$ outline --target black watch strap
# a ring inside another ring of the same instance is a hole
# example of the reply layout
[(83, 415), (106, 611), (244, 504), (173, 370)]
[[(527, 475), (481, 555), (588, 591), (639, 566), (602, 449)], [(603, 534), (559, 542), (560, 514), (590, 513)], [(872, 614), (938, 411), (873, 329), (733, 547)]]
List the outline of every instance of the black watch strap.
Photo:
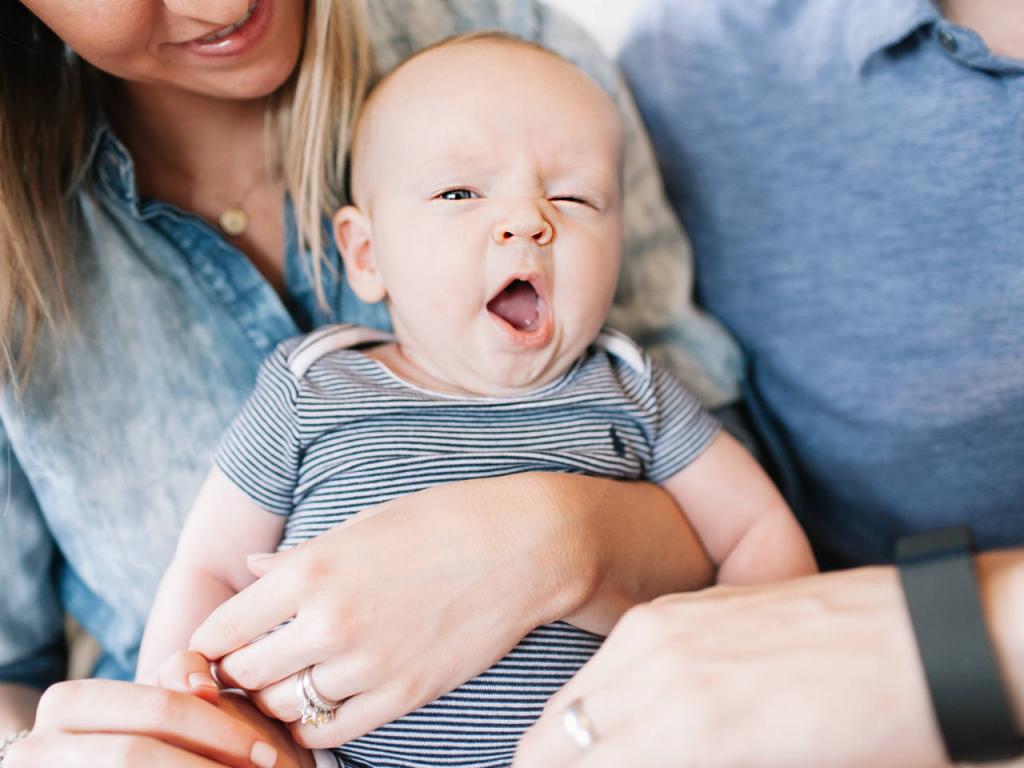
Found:
[(897, 559), (906, 600), (934, 709), (949, 757), (953, 762), (982, 762), (1003, 760), (1020, 755), (1024, 748), (994, 653), (981, 606), (973, 557), (973, 542), (968, 528), (947, 528), (900, 539), (897, 545)]

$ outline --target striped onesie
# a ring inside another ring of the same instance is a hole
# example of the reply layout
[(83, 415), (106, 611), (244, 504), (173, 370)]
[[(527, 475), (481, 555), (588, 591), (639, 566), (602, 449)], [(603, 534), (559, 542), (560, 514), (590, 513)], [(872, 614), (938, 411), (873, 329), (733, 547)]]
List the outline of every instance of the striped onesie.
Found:
[[(691, 393), (622, 334), (606, 330), (562, 376), (531, 392), (511, 397), (456, 396), (429, 391), (402, 380), (352, 346), (385, 339), (379, 332), (352, 326), (330, 326), (304, 338), (285, 341), (262, 366), (254, 392), (225, 435), (215, 459), (219, 468), (262, 508), (287, 517), (281, 548), (288, 548), (325, 531), (363, 509), (442, 483), (532, 471), (580, 473), (617, 479), (662, 482), (694, 460), (711, 442), (719, 427)], [(602, 639), (561, 621), (535, 629), (493, 667), (439, 699), (334, 750), (346, 768), (498, 767), (510, 765), (519, 737), (540, 715), (545, 702), (597, 651)]]

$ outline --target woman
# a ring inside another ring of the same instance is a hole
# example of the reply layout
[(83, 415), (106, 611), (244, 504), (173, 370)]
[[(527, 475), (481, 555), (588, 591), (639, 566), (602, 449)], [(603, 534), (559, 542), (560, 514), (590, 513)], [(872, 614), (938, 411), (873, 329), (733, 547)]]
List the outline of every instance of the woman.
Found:
[[(104, 650), (97, 674), (129, 680), (148, 604), (219, 435), (246, 395), (260, 361), (281, 339), (330, 320), (382, 325), (387, 319), (359, 303), (336, 273), (337, 253), (321, 234), (322, 218), (342, 202), (346, 132), (370, 73), (359, 3), (336, 0), (129, 0), (112, 9), (101, 0), (30, 0), (0, 5), (0, 163), (0, 311), (6, 378), (0, 439), (5, 460), (0, 616), (1, 734), (31, 727), (39, 689), (61, 678), (61, 618), (66, 609), (97, 636)], [(435, 488), (259, 568), (275, 572), (242, 595), (209, 628), (231, 652), (287, 615), (309, 623), (310, 645), (286, 656), (257, 642), (223, 661), (227, 674), (273, 696), (291, 690), (301, 669), (342, 655), (383, 670), (389, 642), (399, 637), (417, 663), (377, 682), (372, 708), (339, 716), (314, 734), (321, 744), (356, 721), (369, 730), (474, 676), (537, 624), (559, 617), (604, 633), (627, 607), (660, 594), (706, 583), (708, 562), (675, 508), (654, 488), (564, 476), (528, 475)], [(641, 338), (688, 346), (707, 370), (676, 352), (693, 385), (715, 406), (734, 395), (735, 351), (725, 335), (686, 305), (686, 248), (664, 205), (645, 141), (611, 70), (575, 29), (529, 0), (478, 2), (373, 2), (372, 48), (384, 68), (417, 47), (469, 26), (497, 26), (551, 45), (581, 63), (616, 92), (627, 122), (627, 267), (615, 323)], [(221, 713), (200, 699), (120, 682), (89, 681), (55, 686), (43, 697), (32, 733), (8, 750), (6, 768), (30, 765), (263, 765), (270, 752), (297, 765), (311, 760), (243, 702), (224, 701)], [(386, 563), (397, 607), (408, 606), (406, 623), (344, 638), (344, 617), (373, 608), (338, 589), (351, 565), (331, 558), (337, 535), (366, 552), (365, 563)], [(403, 514), (420, 546), (400, 552), (380, 532), (381, 521)], [(431, 614), (475, 627), (462, 639), (430, 634)], [(257, 692), (255, 703), (272, 712), (275, 703)], [(475, 526), (448, 523), (471, 513)]]

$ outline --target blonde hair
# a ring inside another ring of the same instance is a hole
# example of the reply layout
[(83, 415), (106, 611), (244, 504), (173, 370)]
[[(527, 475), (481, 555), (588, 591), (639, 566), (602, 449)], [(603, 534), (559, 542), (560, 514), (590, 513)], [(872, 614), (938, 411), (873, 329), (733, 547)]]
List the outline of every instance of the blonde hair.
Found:
[[(65, 44), (19, 2), (0, 2), (0, 153), (0, 385), (26, 381), (34, 350), (43, 332), (56, 334), (62, 323), (71, 319), (63, 280), (73, 266), (68, 258), (76, 217), (74, 186), (84, 171), (85, 145), (98, 106), (100, 77), (94, 69), (65, 48)], [(365, 0), (307, 0), (304, 47), (295, 72), (271, 99), (270, 116), (285, 182), (294, 205), (298, 242), (313, 253), (312, 271), (319, 301), (326, 305), (322, 284), (323, 269), (330, 268), (324, 255), (322, 216), (332, 214), (343, 202), (346, 152), (353, 123), (373, 72), (372, 51), (366, 27)]]

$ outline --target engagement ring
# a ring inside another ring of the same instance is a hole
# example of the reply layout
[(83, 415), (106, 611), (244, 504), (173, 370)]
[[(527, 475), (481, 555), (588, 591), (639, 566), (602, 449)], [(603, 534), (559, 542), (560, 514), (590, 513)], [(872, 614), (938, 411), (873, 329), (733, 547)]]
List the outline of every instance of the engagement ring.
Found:
[(317, 727), (328, 724), (333, 721), (339, 703), (329, 701), (323, 698), (316, 689), (312, 680), (312, 666), (304, 669), (299, 675), (296, 681), (296, 690), (302, 724)]

